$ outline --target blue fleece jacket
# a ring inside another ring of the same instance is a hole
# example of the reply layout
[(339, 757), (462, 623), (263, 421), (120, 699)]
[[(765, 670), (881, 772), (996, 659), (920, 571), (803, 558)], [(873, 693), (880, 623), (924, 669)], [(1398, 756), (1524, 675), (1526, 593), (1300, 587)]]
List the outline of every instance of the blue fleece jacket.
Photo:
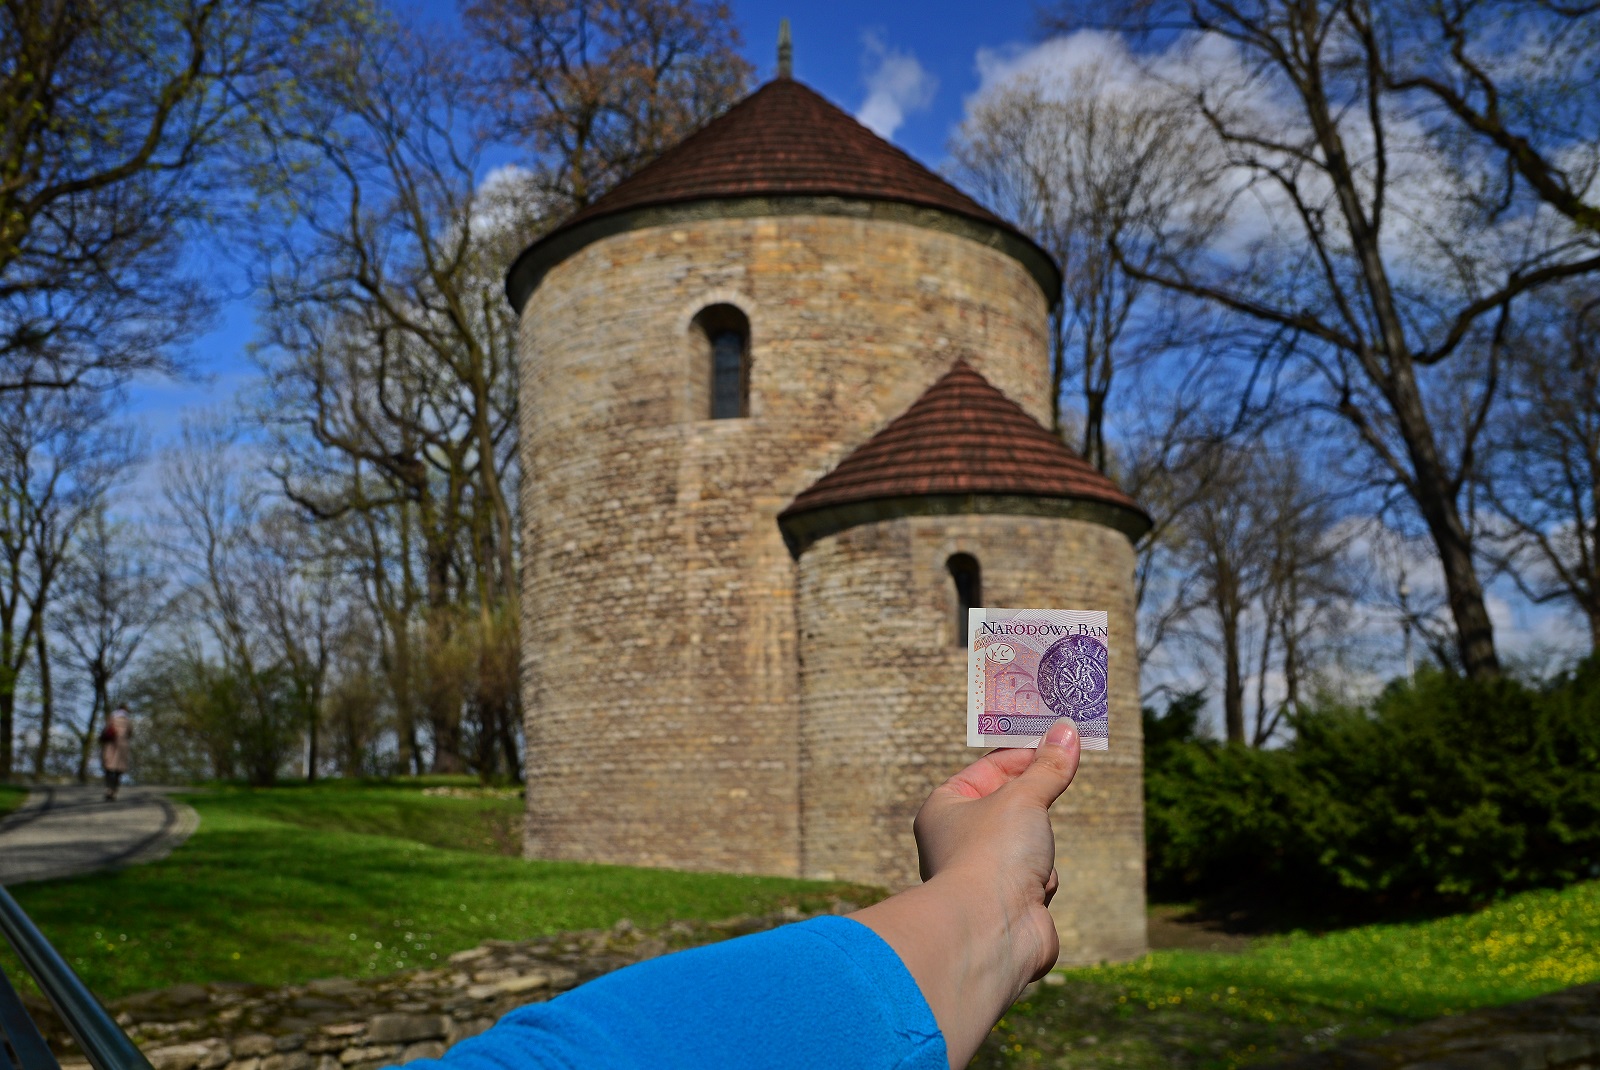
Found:
[(840, 917), (821, 917), (766, 932), (661, 957), (604, 976), (551, 1000), (514, 1009), (484, 1034), (462, 1041), (439, 1059), (408, 1063), (409, 1070), (710, 1070), (744, 1067), (778, 1070), (946, 1070), (945, 1043), (929, 1007), (897, 954), (865, 925)]

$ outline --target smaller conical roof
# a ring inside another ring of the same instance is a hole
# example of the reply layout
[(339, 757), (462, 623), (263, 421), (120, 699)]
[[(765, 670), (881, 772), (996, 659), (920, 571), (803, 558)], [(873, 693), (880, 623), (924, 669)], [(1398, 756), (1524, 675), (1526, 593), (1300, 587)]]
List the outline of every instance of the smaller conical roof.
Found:
[(941, 498), (1017, 498), (1092, 503), (1108, 523), (1136, 538), (1151, 526), (1149, 515), (1111, 480), (1090, 465), (962, 359), (905, 411), (794, 499), (777, 519), (788, 527), (809, 514), (886, 501)]

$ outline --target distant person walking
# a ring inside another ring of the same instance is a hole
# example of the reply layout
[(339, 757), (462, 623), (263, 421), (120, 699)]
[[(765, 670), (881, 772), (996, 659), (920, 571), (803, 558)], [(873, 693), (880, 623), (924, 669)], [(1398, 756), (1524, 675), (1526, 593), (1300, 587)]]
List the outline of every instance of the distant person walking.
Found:
[(120, 704), (109, 717), (100, 737), (102, 746), (101, 757), (106, 786), (104, 798), (109, 801), (115, 800), (122, 777), (128, 770), (130, 758), (131, 721), (129, 713), (124, 704)]

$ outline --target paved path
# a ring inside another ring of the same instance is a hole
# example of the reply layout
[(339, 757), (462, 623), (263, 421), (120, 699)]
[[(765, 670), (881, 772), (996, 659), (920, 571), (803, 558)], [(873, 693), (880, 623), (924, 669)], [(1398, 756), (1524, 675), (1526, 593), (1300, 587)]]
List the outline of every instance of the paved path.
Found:
[(194, 831), (200, 819), (192, 808), (164, 797), (168, 789), (152, 786), (125, 786), (115, 802), (105, 802), (102, 787), (73, 785), (34, 788), (23, 805), (0, 822), (0, 886), (73, 876), (162, 858)]

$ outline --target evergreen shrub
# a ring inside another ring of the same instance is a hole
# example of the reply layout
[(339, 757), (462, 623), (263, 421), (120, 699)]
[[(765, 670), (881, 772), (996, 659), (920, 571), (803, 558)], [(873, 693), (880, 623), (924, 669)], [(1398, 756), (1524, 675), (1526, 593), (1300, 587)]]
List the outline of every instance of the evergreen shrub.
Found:
[(1162, 715), (1146, 710), (1146, 786), (1148, 871), (1152, 896), (1171, 901), (1241, 902), (1285, 912), (1309, 910), (1367, 915), (1456, 908), (1527, 888), (1557, 886), (1600, 876), (1600, 660), (1592, 659), (1576, 672), (1536, 688), (1507, 679), (1484, 684), (1437, 672), (1421, 674), (1414, 685), (1395, 685), (1367, 707), (1326, 705), (1304, 711), (1295, 718), (1292, 744), (1262, 751), (1204, 740), (1195, 730), (1198, 696), (1184, 696)]

